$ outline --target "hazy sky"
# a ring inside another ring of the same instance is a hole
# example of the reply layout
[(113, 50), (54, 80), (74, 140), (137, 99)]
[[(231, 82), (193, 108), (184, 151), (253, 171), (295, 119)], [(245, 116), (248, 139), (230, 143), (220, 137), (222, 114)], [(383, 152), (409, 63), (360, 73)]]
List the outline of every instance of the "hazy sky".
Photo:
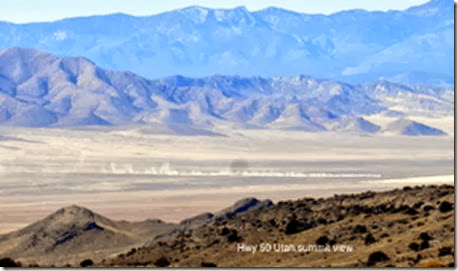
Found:
[(115, 13), (120, 12), (135, 15), (150, 15), (194, 5), (215, 8), (232, 8), (238, 6), (244, 6), (251, 11), (258, 10), (271, 6), (279, 7), (304, 13), (318, 13), (329, 14), (338, 11), (352, 9), (381, 10), (385, 11), (391, 9), (400, 10), (427, 2), (429, 0), (72, 0), (0, 0), (0, 21), (6, 21), (18, 23), (45, 21), (51, 21), (71, 17)]

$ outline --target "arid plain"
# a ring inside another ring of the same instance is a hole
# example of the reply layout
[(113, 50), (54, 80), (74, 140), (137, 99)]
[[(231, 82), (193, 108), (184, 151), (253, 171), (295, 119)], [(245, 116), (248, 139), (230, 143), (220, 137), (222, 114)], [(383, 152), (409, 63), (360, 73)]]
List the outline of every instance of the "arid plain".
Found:
[[(216, 136), (186, 136), (174, 135), (158, 130), (147, 130), (142, 126), (113, 129), (31, 129), (2, 127), (2, 136), (0, 140), (0, 233), (16, 230), (43, 217), (62, 207), (74, 204), (86, 207), (113, 219), (135, 221), (154, 217), (170, 222), (176, 222), (200, 213), (217, 211), (244, 197), (270, 198), (274, 201), (307, 197), (314, 197), (371, 190), (377, 191), (418, 184), (453, 184), (453, 136), (420, 137), (380, 135), (370, 136), (330, 133), (309, 133), (297, 131), (255, 130), (239, 130), (226, 127)], [(453, 135), (453, 125), (445, 122), (443, 128)]]

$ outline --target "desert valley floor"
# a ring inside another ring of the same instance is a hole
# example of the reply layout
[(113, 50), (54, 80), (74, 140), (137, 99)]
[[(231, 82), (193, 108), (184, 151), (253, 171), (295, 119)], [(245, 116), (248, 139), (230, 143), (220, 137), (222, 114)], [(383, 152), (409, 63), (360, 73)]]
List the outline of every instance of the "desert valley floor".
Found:
[(84, 206), (113, 219), (138, 220), (157, 218), (173, 223), (199, 213), (217, 211), (244, 197), (270, 198), (274, 201), (299, 198), (307, 196), (317, 197), (352, 192), (385, 190), (406, 185), (427, 184), (453, 184), (453, 136), (419, 137), (378, 135), (374, 136), (348, 135), (333, 133), (309, 133), (297, 131), (246, 130), (226, 129), (222, 136), (184, 136), (167, 134), (163, 131), (151, 130), (140, 126), (117, 129), (48, 129), (3, 128), (0, 140), (0, 232), (5, 233), (17, 229), (40, 219), (59, 208), (73, 204)]

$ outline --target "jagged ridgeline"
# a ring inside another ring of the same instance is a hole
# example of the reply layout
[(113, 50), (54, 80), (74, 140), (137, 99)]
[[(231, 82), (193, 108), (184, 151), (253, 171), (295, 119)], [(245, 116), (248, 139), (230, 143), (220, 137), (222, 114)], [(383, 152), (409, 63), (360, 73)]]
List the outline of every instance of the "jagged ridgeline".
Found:
[(92, 60), (103, 68), (132, 71), (147, 78), (160, 78), (176, 74), (192, 77), (200, 77), (216, 74), (271, 77), (287, 75), (308, 74), (317, 78), (330, 78), (352, 83), (361, 83), (382, 78), (400, 83), (442, 84), (453, 84), (454, 25), (453, 0), (433, 0), (427, 3), (401, 11), (371, 12), (360, 10), (344, 11), (329, 15), (303, 14), (274, 7), (252, 12), (243, 7), (228, 10), (191, 7), (150, 16), (140, 17), (118, 14), (67, 19), (50, 23), (14, 24), (0, 22), (0, 48), (22, 47), (39, 49), (60, 56), (82, 56)]
[[(453, 89), (446, 87), (436, 87), (416, 85), (407, 86), (386, 81), (375, 81), (370, 83), (353, 85), (337, 81), (316, 79), (308, 76), (246, 77), (217, 75), (200, 78), (174, 76), (156, 80), (148, 80), (133, 73), (102, 69), (86, 58), (60, 58), (38, 50), (14, 48), (0, 51), (0, 125), (34, 127), (68, 127), (92, 125), (107, 126), (146, 124), (156, 127), (165, 127), (177, 133), (211, 134), (212, 129), (228, 123), (241, 128), (253, 128), (316, 131), (331, 131), (365, 133), (390, 133), (410, 135), (442, 135), (445, 131), (408, 119), (412, 116), (433, 117), (451, 116), (453, 112)], [(375, 114), (390, 117), (392, 121), (384, 127), (371, 122), (368, 117)]]

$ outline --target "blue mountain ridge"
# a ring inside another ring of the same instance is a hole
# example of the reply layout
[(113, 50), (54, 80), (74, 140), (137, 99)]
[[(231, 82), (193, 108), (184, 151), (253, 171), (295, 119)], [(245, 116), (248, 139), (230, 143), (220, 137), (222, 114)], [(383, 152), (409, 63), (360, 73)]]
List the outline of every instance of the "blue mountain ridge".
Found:
[(436, 85), (452, 85), (454, 81), (453, 51), (454, 23), (453, 0), (433, 0), (428, 3), (401, 11), (373, 12), (361, 10), (348, 10), (329, 15), (303, 14), (274, 7), (250, 13), (244, 6), (233, 9), (212, 9), (196, 6), (150, 16), (136, 17), (123, 14), (117, 14), (66, 19), (54, 22), (22, 24), (0, 22), (0, 48), (18, 47), (39, 49), (60, 57), (83, 56), (108, 69), (131, 71), (147, 78), (156, 79), (179, 74), (189, 77), (204, 77), (216, 74), (237, 75), (244, 77), (259, 76), (265, 77), (307, 74), (316, 78), (331, 78), (352, 83), (360, 83), (376, 80), (386, 80), (406, 84), (412, 83)]

